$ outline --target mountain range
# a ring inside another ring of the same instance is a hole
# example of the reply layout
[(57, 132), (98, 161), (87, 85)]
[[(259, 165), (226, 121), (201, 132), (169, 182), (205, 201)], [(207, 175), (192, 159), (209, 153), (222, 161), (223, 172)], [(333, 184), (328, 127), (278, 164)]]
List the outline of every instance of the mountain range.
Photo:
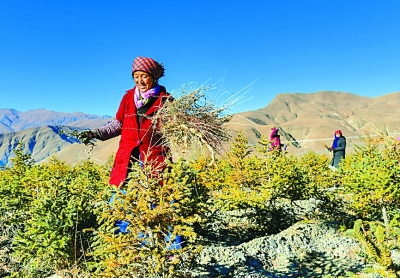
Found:
[[(365, 97), (343, 92), (322, 91), (308, 94), (300, 93), (279, 94), (267, 105), (261, 109), (234, 114), (227, 127), (233, 131), (232, 135), (241, 130), (249, 140), (249, 144), (256, 144), (261, 136), (268, 137), (272, 126), (279, 128), (282, 141), (288, 145), (287, 151), (296, 154), (306, 153), (310, 150), (327, 153), (325, 145), (331, 145), (334, 130), (341, 129), (348, 142), (347, 151), (352, 153), (355, 145), (362, 143), (361, 138), (367, 134), (374, 135), (377, 129), (385, 128), (396, 136), (400, 125), (400, 93), (397, 92), (377, 97)], [(21, 140), (23, 144), (23, 151), (31, 153), (33, 159), (38, 162), (45, 161), (53, 155), (68, 163), (74, 163), (89, 157), (98, 163), (105, 163), (110, 155), (116, 152), (119, 137), (103, 142), (97, 142), (95, 147), (91, 148), (78, 143), (76, 139), (66, 135), (73, 130), (89, 129), (103, 125), (112, 119), (111, 117), (86, 114), (81, 112), (73, 113), (58, 112), (41, 109), (22, 112), (11, 109), (0, 109), (0, 166), (10, 165), (10, 158), (14, 157), (12, 151)]]
[(67, 126), (65, 125), (90, 128), (98, 122), (101, 124), (112, 117), (109, 116), (102, 116), (87, 114), (80, 112), (71, 113), (50, 111), (51, 110), (41, 109), (31, 110), (24, 112), (18, 111), (14, 109), (0, 109), (0, 133), (13, 132), (24, 130), (30, 128), (42, 126)]
[(285, 135), (283, 139), (292, 142), (298, 142), (300, 147), (292, 151), (303, 153), (311, 149), (319, 152), (325, 149), (321, 143), (331, 144), (335, 130), (340, 129), (350, 145), (360, 142), (360, 137), (367, 135), (376, 135), (376, 130), (386, 128), (389, 132), (394, 134), (399, 131), (400, 123), (400, 93), (397, 92), (377, 97), (364, 97), (342, 92), (319, 91), (321, 92), (306, 94), (302, 93), (278, 94), (265, 108), (241, 113), (234, 115), (229, 125), (236, 130), (241, 129), (249, 138), (250, 143), (256, 143), (261, 135), (268, 135), (272, 126), (280, 128)]
[(39, 162), (73, 144), (78, 145), (79, 141), (77, 139), (66, 135), (76, 130), (88, 129), (98, 127), (107, 123), (112, 118), (109, 116), (102, 116), (87, 114), (81, 112), (71, 113), (59, 112), (43, 109), (31, 110), (23, 112), (12, 109), (0, 109), (0, 166), (10, 165), (10, 158), (14, 157), (13, 151), (21, 140), (23, 144), (23, 151), (31, 153), (34, 160)]

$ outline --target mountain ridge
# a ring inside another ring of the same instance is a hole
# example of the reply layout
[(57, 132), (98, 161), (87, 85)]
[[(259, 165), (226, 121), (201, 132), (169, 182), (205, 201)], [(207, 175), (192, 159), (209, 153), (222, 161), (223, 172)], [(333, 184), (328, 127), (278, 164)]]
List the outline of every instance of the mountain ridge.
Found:
[(95, 120), (104, 123), (112, 117), (108, 116), (103, 116), (88, 114), (81, 112), (59, 112), (41, 108), (25, 111), (20, 111), (13, 109), (0, 109), (0, 133), (19, 131), (29, 128), (48, 125), (57, 126), (78, 126), (83, 127), (86, 123), (90, 129), (89, 121)]
[[(339, 129), (343, 131), (344, 136), (348, 137), (348, 152), (354, 151), (354, 146), (362, 141), (358, 138), (367, 134), (373, 134), (377, 127), (385, 127), (391, 132), (396, 132), (400, 124), (400, 93), (396, 92), (377, 97), (366, 97), (344, 92), (321, 91), (314, 93), (295, 93), (279, 94), (268, 104), (263, 108), (234, 114), (231, 121), (226, 125), (232, 132), (233, 137), (237, 131), (242, 131), (249, 140), (249, 144), (256, 144), (261, 136), (268, 138), (272, 126), (280, 127), (282, 140), (289, 145), (288, 152), (295, 154), (301, 154), (311, 150), (320, 153), (327, 153), (324, 144), (331, 144), (334, 130)], [(52, 154), (69, 163), (74, 163), (91, 155), (95, 160), (103, 162), (118, 148), (118, 137), (104, 142), (98, 141), (95, 148), (88, 153), (88, 148), (74, 141), (68, 141), (56, 134), (57, 125), (47, 125), (46, 132), (50, 133), (47, 138), (41, 137), (41, 142), (36, 142), (32, 154), (35, 161), (46, 161)], [(10, 164), (3, 157), (12, 157), (10, 149), (4, 145), (10, 144), (15, 147), (15, 141), (10, 141), (9, 137), (23, 138), (25, 151), (30, 151), (29, 142), (33, 136), (38, 141), (37, 131), (33, 128), (28, 128), (15, 132), (6, 139), (1, 131), (1, 124), (5, 125), (5, 121), (0, 121), (0, 160), (5, 165)], [(65, 128), (69, 130), (98, 127), (110, 121), (111, 117), (106, 116), (90, 117), (79, 111), (80, 118), (66, 117), (71, 120)], [(34, 149), (44, 148), (48, 144), (53, 147), (52, 151), (42, 151)], [(38, 119), (42, 118), (32, 116), (33, 124), (39, 125)], [(0, 120), (2, 115), (0, 110)]]
[[(381, 128), (384, 126), (392, 132), (396, 132), (400, 124), (400, 92), (395, 92), (377, 97), (365, 97), (343, 92), (338, 92), (320, 91), (320, 92), (305, 94), (301, 93), (285, 94), (278, 94), (266, 107), (259, 109), (235, 114), (229, 124), (230, 127), (235, 125), (246, 134), (251, 144), (256, 144), (261, 135), (268, 137), (270, 130), (273, 126), (279, 127), (287, 134), (294, 138), (298, 142), (302, 141), (333, 137), (334, 130), (341, 129), (344, 135), (351, 137), (362, 136), (373, 133), (376, 128)], [(312, 149), (318, 152), (324, 151), (324, 146), (316, 145), (315, 142), (311, 143), (302, 143), (302, 152)], [(290, 143), (294, 139), (288, 139)], [(299, 152), (299, 150), (294, 150), (294, 152)]]
[(0, 133), (0, 166), (3, 167), (10, 164), (10, 159), (14, 157), (13, 150), (17, 148), (19, 143), (22, 142), (22, 151), (25, 153), (30, 153), (35, 161), (40, 161), (49, 156), (50, 156), (59, 151), (66, 146), (75, 143), (80, 143), (77, 139), (68, 136), (59, 132), (62, 130), (67, 133), (73, 131), (68, 127), (40, 126), (42, 127), (36, 127), (16, 132)]

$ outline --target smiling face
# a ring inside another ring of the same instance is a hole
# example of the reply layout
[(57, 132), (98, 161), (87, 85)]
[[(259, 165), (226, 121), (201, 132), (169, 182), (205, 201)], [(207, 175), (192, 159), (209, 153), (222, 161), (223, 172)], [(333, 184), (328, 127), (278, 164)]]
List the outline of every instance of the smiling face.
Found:
[(145, 72), (141, 71), (135, 71), (133, 74), (133, 78), (136, 85), (140, 92), (145, 92), (150, 89), (152, 88), (154, 81), (151, 75)]

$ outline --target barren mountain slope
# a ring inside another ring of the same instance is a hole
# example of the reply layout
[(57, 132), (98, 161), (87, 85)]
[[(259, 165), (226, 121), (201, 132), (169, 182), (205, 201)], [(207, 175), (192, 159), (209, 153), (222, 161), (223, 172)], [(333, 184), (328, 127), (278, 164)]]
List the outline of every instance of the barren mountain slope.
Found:
[[(102, 164), (106, 164), (109, 158), (114, 155), (117, 149), (120, 137), (119, 136), (106, 141), (96, 141), (94, 147), (86, 146), (82, 144), (76, 143), (67, 146), (58, 152), (53, 154), (53, 155), (61, 161), (64, 161), (69, 164), (74, 164), (86, 159), (94, 161), (96, 163)], [(46, 162), (51, 158), (49, 157), (41, 161)]]
[[(256, 144), (261, 135), (268, 137), (272, 126), (281, 127), (281, 140), (289, 144), (288, 153), (300, 154), (311, 150), (329, 155), (323, 144), (331, 145), (334, 130), (341, 129), (347, 140), (347, 152), (351, 153), (354, 149), (354, 145), (362, 143), (359, 137), (368, 134), (375, 134), (374, 128), (386, 126), (390, 132), (398, 132), (400, 128), (400, 93), (393, 93), (373, 98), (363, 97), (348, 93), (323, 91), (315, 93), (305, 94), (296, 93), (292, 94), (280, 94), (268, 105), (261, 109), (235, 114), (227, 127), (233, 130), (232, 134), (234, 137), (236, 131), (242, 130), (249, 139), (249, 144)], [(0, 134), (0, 165), (7, 164), (9, 158), (18, 141), (22, 139), (25, 145), (25, 150), (30, 151), (36, 161), (46, 161), (50, 155), (56, 155), (59, 159), (72, 164), (84, 159), (91, 159), (99, 163), (106, 163), (107, 159), (117, 150), (119, 137), (103, 142), (99, 141), (91, 152), (89, 147), (76, 143), (70, 138), (60, 137), (56, 127), (47, 127), (28, 129), (23, 131), (5, 134)], [(110, 118), (103, 119), (99, 118), (92, 119), (84, 118), (69, 123), (78, 129), (85, 127), (98, 127), (109, 121)], [(300, 148), (294, 146), (298, 144)]]
[(0, 109), (0, 133), (10, 132), (23, 130), (29, 128), (48, 125), (49, 126), (55, 126), (59, 125), (66, 126), (75, 126), (89, 128), (99, 126), (110, 120), (110, 116), (102, 116), (87, 114), (81, 112), (69, 113), (52, 111), (44, 109), (28, 110), (30, 111), (23, 112), (12, 109)]
[(309, 149), (320, 151), (324, 150), (323, 143), (331, 144), (330, 140), (316, 141), (307, 141), (311, 140), (333, 138), (333, 131), (340, 128), (345, 136), (349, 137), (350, 145), (359, 141), (356, 137), (374, 133), (373, 126), (380, 127), (384, 125), (392, 132), (396, 131), (400, 125), (400, 93), (394, 93), (374, 98), (363, 97), (348, 93), (334, 92), (328, 92), (324, 91), (311, 94), (278, 94), (271, 103), (264, 108), (258, 110), (235, 114), (228, 127), (237, 130), (242, 130), (249, 138), (251, 143), (256, 143), (261, 135), (268, 136), (272, 126), (280, 127), (299, 141), (304, 141), (301, 143), (303, 150), (291, 148), (288, 148), (294, 152), (303, 152)]
[[(49, 126), (43, 126), (41, 127), (36, 127), (17, 132), (13, 132), (0, 134), (0, 166), (8, 165), (11, 163), (10, 159), (15, 156), (13, 150), (17, 148), (19, 142), (22, 142), (23, 146), (23, 153), (30, 153), (35, 161), (39, 161), (59, 151), (65, 147), (78, 141), (77, 140), (66, 136), (59, 133), (60, 128)], [(71, 128), (66, 127), (62, 128), (67, 132), (70, 132)]]

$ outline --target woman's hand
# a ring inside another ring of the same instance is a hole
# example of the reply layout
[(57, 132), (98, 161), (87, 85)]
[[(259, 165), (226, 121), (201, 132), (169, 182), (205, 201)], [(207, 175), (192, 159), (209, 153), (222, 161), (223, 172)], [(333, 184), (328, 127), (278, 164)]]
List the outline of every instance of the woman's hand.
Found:
[(88, 145), (93, 145), (93, 142), (90, 141), (93, 139), (99, 139), (99, 134), (94, 130), (85, 130), (78, 132), (77, 136), (78, 140), (80, 140), (83, 144)]

